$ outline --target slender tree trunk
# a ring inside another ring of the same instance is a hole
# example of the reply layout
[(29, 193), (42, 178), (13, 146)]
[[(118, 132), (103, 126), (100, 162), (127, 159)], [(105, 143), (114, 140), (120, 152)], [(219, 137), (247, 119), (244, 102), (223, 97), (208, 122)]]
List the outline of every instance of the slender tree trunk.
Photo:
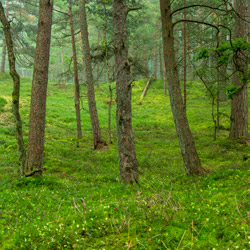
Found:
[(61, 59), (62, 73), (62, 79), (65, 84), (67, 81), (67, 76), (65, 74), (64, 61), (63, 52), (63, 48), (61, 51)]
[(221, 84), (221, 78), (219, 69), (217, 66), (217, 95), (216, 93), (217, 97), (216, 96), (217, 100), (216, 101), (217, 105), (217, 117), (216, 128), (217, 132), (219, 132), (220, 120), (220, 100)]
[(101, 135), (97, 110), (95, 98), (94, 83), (92, 68), (91, 62), (91, 58), (89, 45), (87, 20), (85, 6), (85, 0), (79, 0), (80, 14), (80, 28), (82, 37), (83, 45), (83, 49), (85, 65), (86, 75), (87, 86), (88, 96), (88, 102), (90, 115), (93, 134), (94, 144), (94, 149), (101, 147), (106, 143), (102, 140)]
[(200, 175), (205, 173), (206, 171), (201, 167), (201, 163), (197, 153), (195, 145), (192, 134), (190, 130), (186, 114), (184, 109), (179, 79), (175, 58), (174, 45), (173, 28), (171, 12), (171, 5), (170, 0), (160, 0), (161, 15), (162, 21), (163, 44), (164, 50), (164, 56), (169, 93), (172, 111), (180, 146), (185, 168), (186, 174), (189, 175)]
[(9, 62), (10, 74), (13, 80), (13, 84), (12, 101), (12, 108), (15, 120), (16, 133), (16, 137), (18, 146), (18, 150), (20, 155), (19, 161), (20, 159), (21, 169), (21, 176), (23, 173), (23, 168), (25, 164), (25, 160), (26, 156), (25, 148), (23, 138), (22, 126), (22, 122), (19, 110), (20, 88), (20, 77), (16, 70), (15, 65), (15, 60), (16, 60), (14, 52), (12, 37), (11, 38), (10, 24), (4, 12), (4, 10), (1, 1), (0, 4), (0, 20), (3, 26), (4, 34), (8, 52), (8, 58)]
[(25, 175), (28, 176), (36, 174), (42, 174), (43, 169), (44, 141), (45, 128), (46, 106), (46, 98), (48, 79), (49, 58), (50, 50), (51, 32), (52, 20), (53, 0), (40, 0), (39, 9), (38, 29), (36, 45), (36, 50), (32, 86), (31, 102), (30, 113), (29, 136), (28, 145), (28, 149), (26, 163)]
[(157, 62), (157, 50), (155, 46), (154, 48), (154, 54), (153, 61), (154, 69), (153, 74), (155, 79), (157, 79), (157, 65), (158, 67)]
[(163, 62), (164, 70), (163, 69), (164, 77), (164, 94), (166, 97), (167, 93), (167, 82), (166, 73), (166, 69), (165, 62)]
[(127, 184), (133, 184), (139, 182), (138, 170), (138, 162), (136, 156), (132, 126), (131, 98), (131, 91), (130, 68), (128, 60), (128, 46), (127, 41), (126, 18), (127, 15), (126, 0), (113, 0), (113, 11), (114, 33), (115, 58), (116, 64), (116, 72), (117, 76), (116, 87), (116, 91), (117, 111), (116, 115), (117, 133), (118, 145), (119, 157), (120, 175), (123, 182)]
[[(100, 82), (100, 64), (98, 60), (97, 62), (97, 71), (96, 69), (97, 73), (96, 71), (97, 77), (97, 81)], [(99, 52), (99, 48), (100, 44), (101, 34), (99, 27), (98, 30), (98, 54)]]
[(75, 92), (75, 99), (74, 97), (75, 105), (76, 116), (77, 126), (77, 147), (79, 147), (79, 141), (82, 137), (81, 121), (80, 110), (80, 90), (78, 72), (78, 65), (77, 61), (76, 48), (74, 32), (73, 20), (72, 13), (72, 7), (71, 0), (69, 0), (69, 18), (71, 31), (72, 43), (73, 60), (74, 66), (74, 74)]
[(3, 41), (2, 54), (1, 69), (1, 73), (4, 73), (5, 72), (5, 68), (6, 54), (6, 41), (4, 37)]
[[(187, 75), (187, 51), (186, 34), (186, 25), (187, 25), (185, 21), (184, 24), (183, 34), (184, 38), (183, 40), (184, 54), (184, 108), (186, 113), (187, 103), (186, 105), (187, 99), (186, 87)], [(184, 19), (186, 19), (186, 9), (184, 9)], [(186, 0), (184, 0), (184, 7), (186, 7)]]
[[(233, 84), (240, 89), (233, 95), (233, 99), (231, 105), (231, 114), (230, 121), (231, 119), (230, 128), (230, 133), (229, 138), (238, 138), (242, 137), (248, 139), (248, 98), (247, 83), (247, 79), (246, 74), (247, 76), (248, 63), (247, 59), (248, 55), (241, 51), (240, 51), (234, 55), (234, 70), (235, 74), (233, 76)], [(249, 29), (249, 23), (244, 20), (245, 19), (249, 20), (249, 0), (237, 0), (236, 3), (235, 10), (241, 17), (236, 16), (234, 36), (236, 38), (243, 38), (248, 35)], [(238, 76), (239, 71), (243, 80)]]
[[(3, 42), (2, 55), (1, 68), (0, 72), (3, 73), (5, 72), (6, 56), (6, 39), (4, 36)], [(5, 13), (6, 18), (8, 21), (9, 13), (8, 15), (9, 2), (10, 1), (6, 0), (6, 4)]]
[(160, 44), (159, 47), (159, 62), (160, 66), (159, 64), (160, 70), (160, 77), (162, 81), (164, 78), (163, 64), (162, 61), (162, 48)]
[[(112, 105), (113, 93), (111, 83), (112, 82), (110, 72), (110, 66), (108, 58), (108, 47), (107, 34), (108, 22), (106, 9), (106, 5), (104, 3), (105, 13), (105, 20), (104, 33), (105, 51), (105, 61), (107, 73), (108, 80), (109, 86), (109, 90), (110, 98), (109, 102), (108, 119), (108, 143), (112, 144), (111, 126), (111, 117)], [(99, 34), (98, 35), (99, 37)]]

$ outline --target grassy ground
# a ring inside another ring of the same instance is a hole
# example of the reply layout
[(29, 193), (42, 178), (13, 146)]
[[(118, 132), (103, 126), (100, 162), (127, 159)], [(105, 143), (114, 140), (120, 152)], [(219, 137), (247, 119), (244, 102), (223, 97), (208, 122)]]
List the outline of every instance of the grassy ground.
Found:
[[(114, 144), (99, 151), (92, 150), (91, 126), (87, 109), (86, 90), (83, 86), (83, 107), (82, 114), (83, 138), (80, 143), (80, 148), (75, 147), (76, 128), (74, 107), (73, 86), (69, 84), (65, 87), (50, 83), (48, 90), (47, 117), (44, 164), (47, 170), (42, 178), (18, 178), (18, 158), (14, 127), (10, 104), (12, 83), (8, 75), (0, 75), (0, 249), (147, 249), (250, 249), (250, 176), (249, 145), (228, 139), (230, 103), (226, 102), (222, 104), (223, 115), (220, 122), (225, 129), (220, 132), (217, 141), (213, 141), (213, 126), (209, 99), (204, 93), (204, 88), (201, 84), (193, 82), (188, 83), (188, 100), (187, 113), (203, 166), (212, 171), (207, 176), (187, 178), (185, 175), (169, 103), (169, 98), (164, 96), (161, 82), (153, 83), (142, 105), (138, 105), (144, 85), (143, 81), (135, 82), (133, 88), (133, 124), (140, 175), (140, 186), (126, 187), (119, 181), (118, 160), (115, 131), (115, 109), (113, 105), (112, 120), (112, 129)], [(108, 105), (103, 104), (108, 97), (108, 86), (102, 83), (97, 89), (97, 102), (103, 137), (107, 139), (107, 123)], [(24, 126), (24, 136), (27, 145), (30, 93), (31, 83), (30, 79), (22, 79), (21, 110)], [(83, 208), (81, 198), (86, 201), (86, 214)]]

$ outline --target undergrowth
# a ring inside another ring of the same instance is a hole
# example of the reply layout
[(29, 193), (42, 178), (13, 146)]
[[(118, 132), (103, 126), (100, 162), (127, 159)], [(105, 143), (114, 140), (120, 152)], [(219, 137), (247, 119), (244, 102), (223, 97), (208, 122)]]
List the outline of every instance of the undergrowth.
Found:
[[(1, 73), (0, 81), (0, 249), (156, 249), (249, 249), (250, 239), (249, 213), (250, 209), (250, 162), (249, 145), (240, 141), (228, 140), (230, 105), (227, 101), (221, 104), (222, 117), (221, 122), (222, 127), (217, 140), (213, 141), (213, 123), (211, 117), (210, 101), (204, 93), (204, 87), (199, 82), (188, 82), (188, 92), (187, 113), (202, 165), (210, 170), (210, 174), (202, 177), (186, 177), (185, 175), (168, 96), (164, 96), (163, 83), (159, 81), (152, 83), (142, 105), (138, 105), (145, 83), (144, 79), (133, 84), (133, 125), (140, 176), (140, 185), (131, 187), (121, 184), (119, 177), (115, 122), (115, 105), (112, 106), (112, 134), (114, 143), (98, 151), (92, 149), (92, 140), (85, 85), (82, 85), (82, 117), (83, 137), (80, 142), (80, 147), (76, 149), (76, 124), (75, 119), (73, 85), (69, 84), (61, 86), (50, 81), (48, 91), (44, 165), (47, 170), (42, 177), (30, 178), (19, 178), (18, 173), (18, 158), (13, 117), (11, 113), (11, 78)], [(101, 84), (96, 88), (97, 104), (103, 138), (107, 139), (108, 115), (108, 105), (104, 103), (108, 96), (108, 84)], [(21, 98), (21, 112), (24, 130), (24, 139), (27, 146), (31, 79), (22, 79)]]

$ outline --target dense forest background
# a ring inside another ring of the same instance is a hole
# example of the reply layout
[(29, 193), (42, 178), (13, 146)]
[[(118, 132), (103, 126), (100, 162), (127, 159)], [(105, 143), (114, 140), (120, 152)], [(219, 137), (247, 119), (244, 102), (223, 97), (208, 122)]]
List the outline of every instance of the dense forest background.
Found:
[(36, 2), (29, 0), (5, 0), (0, 2), (0, 65), (0, 249), (250, 249), (250, 190), (249, 183), (250, 163), (248, 118), (250, 31), (250, 0), (213, 0), (209, 1), (175, 0), (102, 0), (41, 0)]

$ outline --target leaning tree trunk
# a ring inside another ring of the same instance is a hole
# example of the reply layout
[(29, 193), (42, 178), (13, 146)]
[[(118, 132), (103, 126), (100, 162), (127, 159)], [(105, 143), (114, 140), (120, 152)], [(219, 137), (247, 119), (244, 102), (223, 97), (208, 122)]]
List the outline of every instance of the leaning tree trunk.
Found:
[(127, 15), (126, 0), (114, 0), (113, 3), (114, 37), (115, 54), (116, 70), (117, 77), (116, 84), (116, 96), (117, 108), (116, 115), (117, 133), (118, 145), (119, 157), (120, 175), (123, 182), (129, 184), (139, 183), (138, 170), (138, 162), (136, 156), (132, 126), (131, 98), (131, 91), (130, 68), (128, 60), (128, 46), (127, 41), (126, 18)]
[(19, 110), (20, 87), (20, 77), (16, 70), (15, 65), (15, 57), (14, 53), (12, 37), (11, 38), (10, 24), (5, 15), (3, 7), (0, 1), (0, 19), (3, 26), (4, 34), (8, 52), (8, 58), (9, 62), (10, 74), (12, 77), (14, 85), (13, 87), (12, 98), (12, 105), (13, 113), (15, 118), (16, 134), (18, 149), (20, 156), (21, 169), (21, 173), (22, 175), (24, 164), (25, 166), (25, 159), (26, 155), (25, 148), (23, 140), (22, 126), (22, 122)]
[[(230, 129), (230, 133), (229, 138), (238, 138), (242, 137), (246, 139), (248, 138), (248, 100), (247, 79), (248, 59), (247, 61), (248, 56), (245, 52), (239, 51), (234, 56), (234, 70), (235, 74), (233, 76), (233, 84), (240, 89), (233, 95), (233, 99), (231, 105)], [(235, 10), (240, 16), (236, 16), (235, 27), (235, 31), (234, 38), (242, 38), (246, 39), (248, 35), (249, 29), (249, 23), (245, 19), (249, 20), (249, 0), (237, 0), (235, 4)], [(238, 76), (239, 71), (242, 77)]]
[(170, 0), (160, 0), (161, 15), (162, 21), (162, 31), (163, 39), (164, 57), (169, 93), (172, 111), (177, 133), (184, 163), (185, 169), (187, 175), (200, 175), (205, 173), (206, 171), (201, 167), (201, 163), (197, 153), (195, 145), (192, 134), (190, 130), (182, 98), (180, 85), (178, 73), (176, 65), (174, 47), (173, 27), (170, 3)]
[(40, 0), (39, 11), (38, 29), (36, 45), (35, 63), (34, 66), (32, 88), (30, 114), (29, 135), (27, 156), (25, 170), (25, 175), (28, 176), (36, 174), (42, 174), (43, 168), (44, 140), (45, 128), (46, 106), (46, 99), (48, 79), (49, 58), (50, 50), (51, 32), (52, 20), (53, 0)]
[(94, 149), (101, 147), (106, 143), (102, 140), (101, 135), (97, 110), (95, 98), (94, 84), (94, 80), (93, 75), (91, 63), (91, 57), (89, 45), (88, 33), (88, 29), (86, 13), (85, 4), (85, 0), (79, 0), (80, 16), (80, 24), (81, 36), (83, 44), (84, 61), (85, 63), (86, 77), (88, 96), (88, 101), (90, 116), (92, 128), (94, 143)]
[(78, 72), (78, 65), (77, 61), (76, 48), (75, 39), (73, 22), (72, 11), (72, 7), (71, 0), (69, 0), (69, 18), (71, 31), (72, 43), (73, 60), (74, 66), (74, 73), (75, 91), (75, 99), (74, 97), (75, 105), (76, 116), (77, 126), (77, 147), (79, 147), (79, 139), (83, 138), (82, 137), (81, 121), (80, 110), (80, 90)]

